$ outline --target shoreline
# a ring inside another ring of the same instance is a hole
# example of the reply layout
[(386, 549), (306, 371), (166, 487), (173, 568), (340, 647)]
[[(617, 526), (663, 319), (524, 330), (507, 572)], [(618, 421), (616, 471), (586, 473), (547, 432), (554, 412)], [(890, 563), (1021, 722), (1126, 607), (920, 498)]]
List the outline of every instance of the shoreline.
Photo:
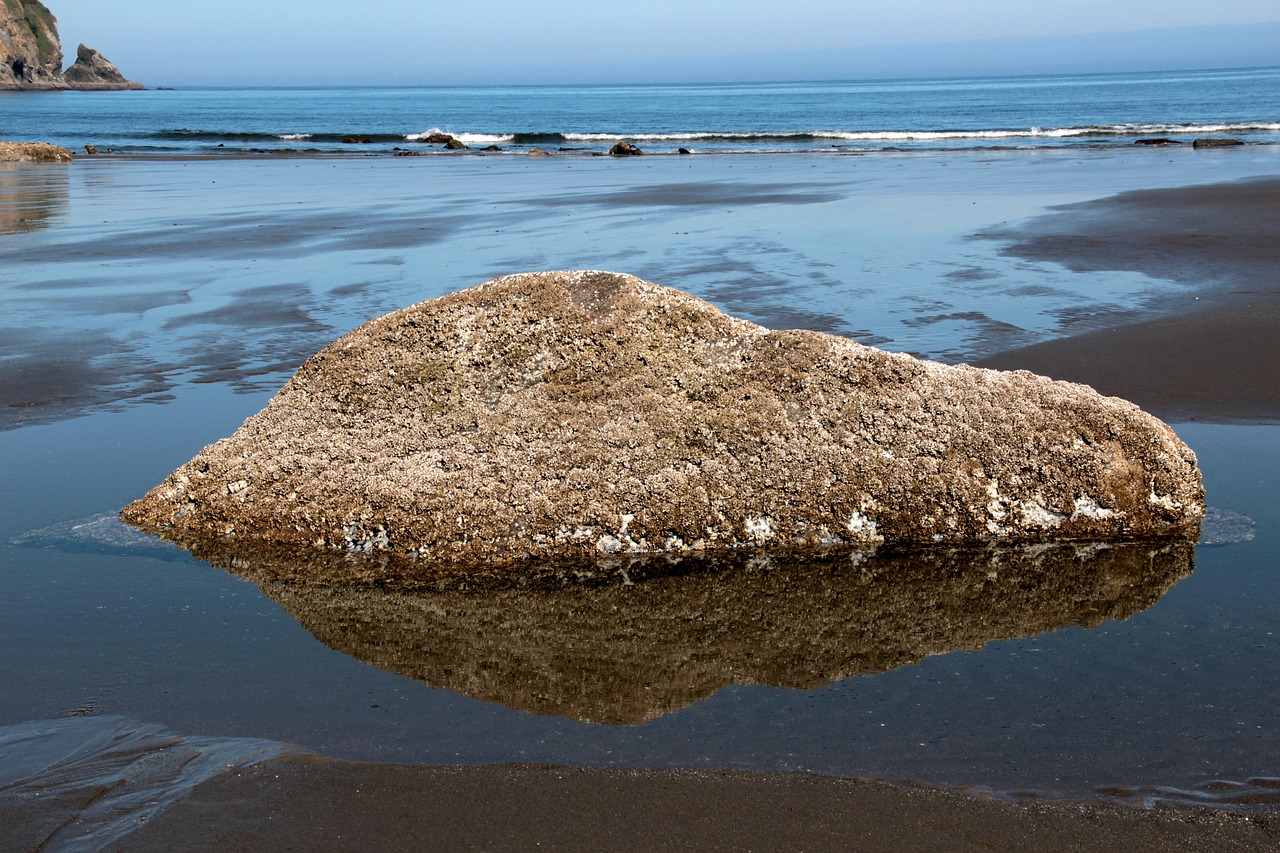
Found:
[[(248, 146), (228, 146), (223, 150), (153, 152), (104, 150), (92, 155), (77, 154), (76, 158), (155, 161), (160, 162), (266, 158), (333, 159), (409, 156), (449, 157), (462, 159), (482, 156), (527, 157), (535, 150), (542, 150), (547, 156), (594, 157), (624, 160), (650, 157), (815, 156), (1017, 154), (1053, 153), (1144, 152), (1156, 156), (1174, 151), (1196, 150), (1192, 140), (1161, 146), (1144, 146), (1135, 142), (1109, 143), (1094, 142), (1066, 145), (884, 146), (863, 146), (847, 143), (792, 149), (748, 148), (668, 150), (664, 149), (644, 150), (638, 155), (614, 155), (605, 147), (545, 147), (512, 143), (493, 149), (473, 147), (454, 151), (437, 145), (406, 140), (391, 148), (379, 148), (391, 142), (368, 143), (366, 150), (334, 149), (261, 148)], [(1242, 150), (1280, 148), (1280, 141), (1246, 141), (1236, 146)], [(1195, 156), (1214, 156), (1222, 150), (1211, 148)], [(619, 135), (615, 141), (629, 141), (632, 137)]]
[(304, 757), (282, 757), (207, 782), (119, 842), (118, 850), (316, 849), (446, 849), (527, 850), (536, 845), (560, 851), (805, 849), (810, 851), (877, 850), (938, 851), (1044, 849), (1086, 851), (1271, 850), (1280, 842), (1280, 824), (1274, 816), (1238, 815), (1192, 809), (1146, 811), (1080, 803), (1003, 803), (962, 793), (887, 782), (839, 779), (799, 773), (753, 773), (724, 770), (671, 770), (596, 769), (531, 765), (444, 766), (359, 764)]
[(473, 766), (365, 764), (298, 755), (275, 758), (207, 780), (109, 847), (121, 851), (276, 849), (450, 849), (527, 850), (534, 846), (563, 851), (804, 849), (809, 851), (878, 850), (939, 851), (1057, 849), (1080, 851), (1271, 851), (1280, 841), (1280, 818), (1274, 810), (1239, 813), (1198, 808), (1137, 809), (1096, 802), (1004, 802), (972, 793), (890, 781), (846, 779), (794, 772), (758, 773), (729, 770), (651, 770), (503, 764)]
[(0, 727), (0, 847), (6, 850), (83, 849), (122, 851), (308, 849), (326, 850), (527, 849), (534, 845), (561, 851), (805, 849), (811, 851), (932, 851), (1066, 849), (1077, 851), (1270, 851), (1280, 842), (1280, 779), (1214, 780), (1186, 789), (1108, 786), (1089, 799), (1044, 799), (1034, 791), (944, 787), (906, 780), (842, 777), (807, 771), (578, 766), (542, 763), (410, 764), (338, 760), (274, 741), (184, 734), (121, 717), (89, 715)]
[(974, 366), (1004, 370), (1027, 370), (1057, 379), (1089, 385), (1105, 395), (1126, 399), (1166, 421), (1256, 425), (1280, 424), (1280, 391), (1274, 379), (1280, 366), (1276, 342), (1280, 333), (1280, 296), (1257, 294), (1254, 298), (1165, 317), (1093, 331), (1002, 353), (977, 361)]

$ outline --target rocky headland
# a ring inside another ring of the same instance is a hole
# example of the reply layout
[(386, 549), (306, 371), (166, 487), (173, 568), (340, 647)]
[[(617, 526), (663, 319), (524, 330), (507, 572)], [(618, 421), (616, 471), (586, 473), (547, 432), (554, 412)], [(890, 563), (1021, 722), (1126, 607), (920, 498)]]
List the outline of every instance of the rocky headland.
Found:
[(810, 331), (769, 331), (681, 292), (612, 272), (521, 273), (382, 316), (341, 338), (307, 361), (270, 403), (232, 436), (212, 445), (123, 512), (125, 521), (179, 542), (378, 554), (453, 565), (522, 564), (530, 558), (579, 560), (629, 554), (918, 546), (1195, 536), (1203, 513), (1203, 491), (1195, 456), (1166, 425), (1126, 401), (1032, 374), (940, 365)]
[(38, 0), (0, 0), (0, 90), (136, 90), (146, 88), (141, 84), (127, 79), (97, 51), (80, 44), (76, 61), (64, 74), (62, 66), (64, 57), (56, 18), (48, 8)]

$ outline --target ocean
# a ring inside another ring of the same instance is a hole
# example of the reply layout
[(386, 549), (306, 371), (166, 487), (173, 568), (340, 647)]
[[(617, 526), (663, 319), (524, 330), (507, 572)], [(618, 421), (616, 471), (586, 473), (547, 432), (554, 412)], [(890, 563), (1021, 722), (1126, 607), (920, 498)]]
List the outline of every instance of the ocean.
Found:
[[(1175, 422), (1200, 459), (1212, 505), (1230, 529), (1198, 544), (1192, 565), (1153, 558), (1145, 569), (1090, 575), (1089, 595), (1063, 603), (1052, 581), (1023, 584), (1004, 554), (946, 566), (945, 601), (892, 560), (847, 568), (813, 595), (876, 599), (893, 618), (919, 611), (938, 642), (897, 649), (891, 641), (815, 672), (802, 652), (770, 671), (725, 637), (697, 636), (681, 665), (640, 672), (619, 665), (591, 685), (598, 702), (635, 713), (577, 714), (563, 686), (609, 658), (609, 649), (556, 631), (508, 637), (491, 657), (512, 667), (474, 666), (464, 618), (451, 644), (374, 642), (365, 628), (390, 611), (462, 613), (484, 601), (386, 601), (366, 613), (340, 595), (256, 585), (185, 552), (110, 524), (119, 509), (263, 407), (303, 360), (342, 334), (381, 314), (507, 273), (544, 269), (613, 269), (684, 290), (770, 328), (808, 328), (954, 364), (1183, 307), (1222, 284), (1097, 265), (1078, 268), (1020, 255), (1010, 247), (1030, 222), (1125, 192), (1238, 182), (1280, 174), (1280, 69), (962, 80), (664, 86), (0, 93), (0, 138), (94, 145), (105, 154), (64, 164), (0, 163), (0, 529), (0, 770), (34, 761), (23, 745), (82, 723), (106, 740), (159, 727), (222, 762), (209, 740), (263, 739), (349, 760), (459, 764), (509, 762), (782, 770), (912, 780), (1003, 796), (1224, 804), (1237, 795), (1273, 799), (1280, 762), (1276, 723), (1280, 454), (1275, 424)], [(716, 578), (663, 579), (548, 612), (581, 614), (595, 605), (715, 588)], [(775, 636), (839, 655), (843, 641), (795, 606)], [(813, 574), (787, 586), (785, 561), (724, 591), (797, 598)], [(1013, 631), (999, 602), (1026, 600), (1050, 616)], [(437, 127), (472, 146), (456, 153), (413, 139)], [(621, 137), (660, 157), (595, 158)], [(58, 778), (90, 784), (102, 768), (87, 761)], [(1237, 137), (1241, 147), (1193, 149), (1199, 137)], [(862, 613), (850, 625), (914, 627)], [(535, 145), (557, 156), (520, 157)], [(1134, 145), (1157, 136), (1179, 145)], [(394, 158), (395, 148), (433, 156)]]
[(1234, 70), (1027, 77), (758, 84), (306, 89), (196, 89), (134, 93), (0, 93), (0, 138), (38, 137), (78, 151), (85, 145), (127, 154), (202, 154), (241, 151), (355, 153), (440, 150), (424, 141), (433, 131), (451, 134), (475, 151), (495, 146), (508, 155), (532, 149), (598, 154), (624, 138), (648, 153), (802, 152), (1004, 148), (1100, 148), (1131, 145), (1140, 139), (1167, 138), (1183, 143), (1205, 136), (1228, 136), (1255, 143), (1280, 143), (1280, 68)]

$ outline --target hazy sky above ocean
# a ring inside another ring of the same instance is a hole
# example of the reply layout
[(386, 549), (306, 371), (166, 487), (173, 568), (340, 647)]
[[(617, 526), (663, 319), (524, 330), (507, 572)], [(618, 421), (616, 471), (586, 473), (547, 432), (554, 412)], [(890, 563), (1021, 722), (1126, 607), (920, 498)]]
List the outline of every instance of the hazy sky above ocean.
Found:
[(1280, 65), (1280, 5), (1273, 0), (1035, 0), (894, 0), (647, 0), (637, 3), (603, 3), (596, 0), (474, 0), (467, 2), (376, 0), (358, 4), (336, 0), (220, 0), (213, 4), (168, 0), (47, 0), (58, 18), (69, 62), (79, 41), (100, 49), (131, 78), (157, 85), (411, 85), (759, 81), (1059, 73)]

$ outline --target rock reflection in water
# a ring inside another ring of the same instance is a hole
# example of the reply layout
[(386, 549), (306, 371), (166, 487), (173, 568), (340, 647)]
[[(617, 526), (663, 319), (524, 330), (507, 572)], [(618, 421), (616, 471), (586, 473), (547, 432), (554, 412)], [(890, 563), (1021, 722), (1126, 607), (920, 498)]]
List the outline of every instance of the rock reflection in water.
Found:
[(0, 162), (0, 234), (34, 231), (48, 226), (50, 221), (66, 211), (70, 195), (68, 170), (64, 164), (41, 164)]
[[(1151, 605), (1193, 569), (1193, 544), (1182, 542), (1109, 545), (1070, 544), (887, 555), (855, 555), (803, 560), (744, 556), (717, 560), (649, 560), (583, 570), (556, 569), (434, 578), (411, 590), (364, 584), (321, 585), (296, 582), (307, 569), (279, 558), (214, 557), (213, 561), (253, 581), (323, 643), (357, 659), (427, 684), (524, 711), (608, 724), (636, 724), (686, 707), (729, 685), (749, 683), (809, 689), (852, 676), (888, 671), (943, 652), (979, 648), (992, 641), (1127, 618)], [(359, 564), (346, 558), (314, 570), (333, 579), (336, 566)]]

